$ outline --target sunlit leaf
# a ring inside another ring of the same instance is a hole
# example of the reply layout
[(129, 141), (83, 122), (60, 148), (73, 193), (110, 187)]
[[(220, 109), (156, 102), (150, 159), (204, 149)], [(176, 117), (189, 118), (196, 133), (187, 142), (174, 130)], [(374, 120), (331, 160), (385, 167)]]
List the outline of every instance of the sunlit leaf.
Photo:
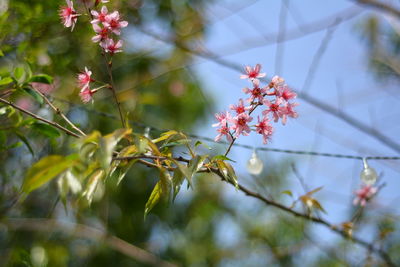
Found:
[(0, 86), (9, 84), (15, 81), (10, 77), (5, 77), (1, 79), (0, 82)]
[(213, 157), (212, 160), (213, 161), (223, 160), (222, 161), (226, 160), (230, 161), (235, 162), (235, 161), (229, 158), (224, 155), (217, 155)]
[(284, 190), (286, 191), (282, 191), (281, 194), (285, 194), (291, 197), (293, 197), (293, 195), (291, 191), (289, 190)]
[(29, 193), (34, 190), (42, 186), (75, 164), (78, 156), (74, 154), (66, 157), (59, 155), (51, 155), (43, 158), (32, 166), (28, 171), (24, 180), (22, 187), (22, 191), (25, 193)]
[(89, 177), (86, 186), (85, 184), (85, 189), (83, 193), (82, 194), (83, 197), (85, 197), (89, 204), (92, 202), (95, 191), (99, 183), (103, 177), (105, 173), (104, 170), (100, 169), (98, 169)]
[(35, 101), (41, 104), (43, 104), (43, 100), (44, 101), (42, 97), (34, 90), (28, 87), (25, 87), (23, 88), (24, 92), (25, 92), (35, 99)]
[(14, 75), (15, 79), (21, 82), (21, 78), (24, 76), (25, 72), (24, 68), (20, 67), (18, 67), (14, 69)]
[(147, 202), (146, 201), (144, 216), (145, 218), (147, 214), (148, 214), (159, 201), (162, 195), (162, 190), (161, 181), (158, 181), (153, 190)]
[(181, 171), (176, 170), (174, 173), (172, 181), (173, 191), (173, 201), (174, 201), (176, 197), (180, 190), (182, 184), (184, 180), (184, 176)]
[(232, 183), (236, 187), (238, 187), (237, 177), (233, 168), (230, 164), (226, 162), (221, 160), (216, 160), (217, 166), (220, 172), (227, 181)]
[(153, 143), (157, 143), (161, 141), (165, 140), (174, 135), (178, 134), (178, 132), (174, 130), (172, 130), (162, 133), (160, 137), (152, 140)]

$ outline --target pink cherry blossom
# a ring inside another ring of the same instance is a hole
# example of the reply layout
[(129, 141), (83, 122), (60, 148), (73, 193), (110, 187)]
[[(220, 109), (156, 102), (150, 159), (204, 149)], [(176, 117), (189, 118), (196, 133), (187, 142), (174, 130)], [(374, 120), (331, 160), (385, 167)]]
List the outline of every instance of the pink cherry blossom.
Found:
[(99, 45), (101, 45), (101, 46), (105, 51), (106, 52), (111, 54), (112, 55), (119, 52), (122, 52), (121, 48), (123, 44), (123, 42), (124, 41), (120, 40), (116, 43), (115, 44), (113, 39), (107, 39)]
[(87, 67), (85, 67), (85, 71), (82, 72), (78, 74), (78, 85), (81, 89), (81, 93), (82, 92), (89, 88), (89, 86), (90, 82), (95, 81), (91, 78), (92, 72), (87, 69)]
[(245, 107), (243, 101), (243, 99), (239, 99), (239, 104), (237, 105), (233, 105), (233, 104), (229, 106), (230, 109), (236, 111), (236, 113), (237, 115), (242, 113), (246, 112), (246, 111), (251, 109), (251, 106)]
[(231, 129), (235, 132), (235, 136), (236, 138), (241, 134), (245, 136), (249, 135), (249, 134), (251, 130), (247, 123), (252, 121), (252, 117), (251, 117), (246, 113), (242, 113), (231, 119), (230, 120), (229, 122), (233, 124), (232, 125)]
[[(268, 108), (261, 113), (264, 115), (268, 115), (270, 112), (272, 115), (275, 123), (276, 122), (279, 120), (280, 117), (281, 119), (286, 112), (286, 108), (281, 106), (280, 107), (281, 101), (282, 100), (278, 98), (273, 102), (272, 102), (266, 99), (264, 100), (263, 104), (267, 106)], [(283, 122), (284, 123), (287, 121)]]
[(221, 128), (217, 129), (217, 133), (218, 131), (219, 133), (215, 138), (214, 140), (217, 142), (219, 142), (223, 136), (226, 136), (226, 138), (230, 143), (232, 140), (232, 138), (228, 127), (226, 126), (221, 126)]
[(249, 103), (251, 103), (255, 101), (256, 99), (260, 102), (262, 102), (264, 97), (264, 93), (265, 95), (267, 91), (266, 88), (260, 88), (259, 85), (259, 80), (254, 80), (253, 83), (253, 89), (245, 88), (244, 87), (243, 92), (246, 94), (250, 94), (250, 98), (246, 99)]
[(92, 25), (94, 30), (97, 34), (93, 37), (92, 36), (92, 41), (96, 43), (101, 41), (105, 41), (105, 40), (109, 39), (109, 29), (105, 27), (103, 27), (103, 28), (96, 24), (94, 24)]
[(254, 125), (256, 126), (256, 132), (263, 135), (263, 143), (266, 144), (267, 144), (268, 139), (269, 140), (273, 133), (273, 129), (274, 129), (271, 124), (270, 126), (270, 121), (268, 117), (264, 116), (260, 122), (260, 117), (258, 117), (258, 124)]
[(270, 88), (279, 88), (277, 87), (281, 85), (286, 81), (283, 78), (276, 75), (271, 79), (271, 81), (269, 85)]
[(106, 17), (106, 21), (103, 23), (104, 27), (108, 28), (110, 31), (117, 35), (120, 35), (121, 31), (121, 28), (127, 27), (128, 23), (127, 21), (120, 21), (120, 16), (118, 11), (115, 11), (107, 16)]
[(73, 2), (70, 0), (66, 0), (67, 6), (64, 6), (60, 7), (59, 14), (63, 23), (66, 28), (71, 27), (71, 31), (73, 30), (77, 20), (78, 16), (80, 16), (80, 14), (77, 14), (73, 6)]
[(93, 24), (103, 23), (106, 22), (106, 18), (108, 13), (108, 10), (106, 6), (103, 6), (101, 9), (100, 13), (95, 10), (92, 10), (91, 13), (92, 14), (94, 19), (90, 22)]
[(229, 120), (231, 120), (231, 114), (228, 112), (220, 112), (222, 113), (217, 113), (216, 112), (215, 117), (218, 121), (218, 123), (212, 124), (212, 127), (217, 127), (222, 126), (220, 127), (226, 126)]
[(364, 206), (367, 202), (369, 200), (376, 194), (378, 190), (377, 187), (373, 187), (372, 185), (365, 185), (359, 189), (356, 192), (355, 190), (356, 197), (353, 201), (354, 206), (355, 205), (359, 205)]
[(246, 66), (245, 69), (246, 74), (240, 76), (241, 79), (247, 79), (247, 78), (251, 80), (255, 80), (255, 79), (264, 77), (267, 75), (264, 73), (260, 73), (261, 67), (261, 65), (259, 64), (255, 64), (257, 65), (253, 68), (249, 66)]
[(92, 97), (94, 93), (95, 92), (91, 91), (89, 87), (86, 87), (86, 89), (81, 91), (79, 94), (80, 97), (83, 103), (88, 103), (91, 99), (92, 101)]
[(282, 85), (281, 85), (276, 88), (276, 96), (279, 97), (285, 101), (290, 101), (288, 100), (293, 99), (297, 97), (297, 94), (290, 89), (286, 84)]

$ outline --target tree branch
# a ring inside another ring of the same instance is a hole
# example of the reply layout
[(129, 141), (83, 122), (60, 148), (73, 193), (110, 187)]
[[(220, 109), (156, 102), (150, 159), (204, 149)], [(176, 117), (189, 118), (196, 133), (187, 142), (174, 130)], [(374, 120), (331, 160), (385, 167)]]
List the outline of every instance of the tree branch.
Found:
[(400, 10), (390, 5), (389, 4), (374, 0), (355, 0), (355, 2), (360, 4), (372, 7), (382, 11), (396, 16), (396, 17), (400, 17)]
[(86, 136), (86, 134), (79, 128), (71, 122), (59, 108), (55, 107), (53, 103), (41, 92), (37, 89), (33, 87), (32, 87), (45, 101), (54, 111), (57, 114), (63, 118), (69, 125), (83, 136)]
[(0, 98), (0, 102), (13, 107), (14, 108), (32, 117), (45, 123), (53, 126), (63, 131), (67, 134), (74, 137), (79, 138), (80, 138), (80, 136), (64, 127), (56, 123), (57, 122), (50, 121), (39, 116), (14, 104), (6, 99)]
[(103, 242), (113, 249), (143, 264), (166, 267), (176, 267), (177, 265), (160, 259), (155, 255), (149, 252), (131, 244), (121, 239), (102, 230), (85, 225), (68, 222), (62, 222), (50, 219), (17, 218), (19, 219), (8, 219), (3, 223), (10, 229), (17, 230), (38, 231), (51, 233), (57, 231), (79, 238), (85, 238)]

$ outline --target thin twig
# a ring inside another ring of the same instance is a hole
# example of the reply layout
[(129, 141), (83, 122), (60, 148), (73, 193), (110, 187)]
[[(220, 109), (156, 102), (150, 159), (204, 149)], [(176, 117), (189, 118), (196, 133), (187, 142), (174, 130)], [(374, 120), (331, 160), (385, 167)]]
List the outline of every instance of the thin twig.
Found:
[(102, 230), (92, 227), (86, 225), (69, 222), (62, 222), (51, 219), (17, 218), (19, 219), (7, 219), (4, 223), (9, 229), (18, 230), (49, 232), (49, 233), (56, 232), (62, 232), (66, 234), (80, 238), (85, 238), (97, 241), (101, 241), (108, 245), (111, 248), (143, 264), (156, 266), (171, 267), (178, 265), (162, 260), (155, 255), (149, 252), (131, 244), (121, 239)]
[(355, 0), (355, 2), (361, 4), (369, 6), (380, 10), (385, 12), (397, 16), (395, 17), (400, 17), (400, 10), (391, 5), (388, 4), (383, 2), (372, 0)]
[(16, 105), (9, 101), (2, 98), (0, 98), (0, 102), (8, 105), (32, 117), (45, 123), (53, 126), (63, 131), (67, 134), (74, 137), (79, 138), (81, 137), (79, 135), (60, 125), (55, 122), (45, 119), (31, 112)]
[(117, 97), (114, 81), (111, 67), (112, 65), (112, 60), (108, 61), (106, 56), (103, 50), (102, 54), (105, 60), (105, 61), (107, 68), (108, 76), (109, 74), (110, 84), (111, 86), (109, 87), (112, 92), (114, 99), (118, 108), (119, 113), (121, 122), (122, 123), (122, 127), (125, 128), (126, 126), (124, 118), (122, 111), (121, 105)]
[(54, 111), (54, 112), (60, 116), (74, 129), (79, 132), (82, 136), (86, 136), (86, 134), (69, 120), (61, 110), (55, 106), (54, 105), (43, 93), (39, 90), (35, 88), (33, 88), (45, 101)]

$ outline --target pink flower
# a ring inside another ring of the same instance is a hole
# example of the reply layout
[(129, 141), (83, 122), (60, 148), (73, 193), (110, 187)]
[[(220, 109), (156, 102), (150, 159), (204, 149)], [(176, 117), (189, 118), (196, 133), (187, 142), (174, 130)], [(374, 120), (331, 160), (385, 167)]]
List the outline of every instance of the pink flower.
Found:
[(283, 84), (285, 80), (282, 78), (276, 75), (271, 79), (271, 81), (269, 85), (270, 88), (279, 88), (277, 87)]
[(104, 23), (106, 21), (107, 13), (108, 15), (108, 10), (106, 6), (103, 6), (100, 13), (95, 10), (92, 10), (91, 13), (92, 14), (94, 19), (90, 22), (93, 24)]
[(281, 85), (277, 87), (275, 93), (276, 91), (276, 96), (281, 98), (286, 101), (288, 101), (297, 97), (297, 94), (294, 92), (285, 84), (286, 85)]
[(232, 104), (229, 108), (232, 110), (235, 110), (237, 115), (245, 112), (246, 111), (251, 109), (251, 106), (245, 107), (243, 103), (243, 100), (241, 99), (240, 98), (239, 103), (237, 106)]
[(214, 140), (217, 142), (219, 142), (221, 140), (222, 136), (226, 136), (226, 138), (230, 143), (232, 140), (232, 138), (228, 127), (226, 125), (224, 126), (220, 127), (222, 128), (217, 129), (217, 133), (218, 131), (219, 133), (215, 138)]
[(127, 21), (120, 21), (120, 16), (118, 11), (115, 11), (107, 16), (106, 15), (106, 20), (103, 24), (103, 25), (115, 34), (119, 36), (121, 32), (121, 28), (127, 27), (128, 23)]
[(273, 128), (270, 124), (268, 117), (264, 116), (260, 122), (260, 118), (258, 116), (258, 124), (254, 125), (256, 126), (256, 132), (263, 135), (263, 143), (266, 144), (267, 144), (268, 139), (269, 140), (273, 133)]
[(251, 103), (257, 99), (260, 103), (261, 102), (263, 101), (264, 93), (265, 95), (267, 91), (266, 88), (260, 88), (259, 85), (259, 80), (254, 80), (253, 83), (253, 89), (245, 88), (244, 87), (243, 92), (246, 94), (250, 94), (250, 98), (246, 99), (247, 101)]
[(259, 64), (255, 64), (257, 65), (253, 68), (249, 66), (246, 66), (245, 69), (246, 74), (240, 76), (241, 79), (247, 79), (247, 78), (251, 80), (255, 80), (255, 79), (264, 77), (267, 75), (264, 73), (260, 73), (261, 65)]
[(353, 201), (354, 206), (355, 205), (358, 205), (365, 206), (366, 202), (372, 198), (377, 192), (378, 190), (377, 188), (372, 186), (373, 185), (364, 185), (364, 186), (356, 191), (355, 190), (356, 197)]
[(242, 113), (237, 116), (231, 119), (230, 119), (229, 123), (230, 122), (233, 124), (231, 128), (234, 132), (235, 130), (235, 136), (236, 138), (241, 134), (245, 136), (249, 135), (250, 131), (251, 131), (249, 125), (248, 127), (247, 123), (252, 121), (252, 117), (251, 117), (246, 113)]
[(92, 36), (92, 41), (96, 43), (97, 42), (104, 41), (108, 39), (109, 39), (109, 29), (105, 27), (103, 28), (101, 28), (98, 24), (94, 24), (92, 25), (94, 30), (97, 34), (93, 37)]
[(229, 120), (231, 120), (231, 114), (228, 112), (221, 113), (223, 112), (219, 113), (217, 113), (216, 112), (215, 117), (218, 121), (218, 123), (212, 124), (212, 127), (217, 127), (222, 126), (220, 127), (226, 126)]
[(88, 103), (91, 99), (92, 101), (92, 97), (94, 93), (93, 90), (92, 92), (88, 86), (86, 89), (82, 90), (79, 94), (80, 97), (83, 103)]
[[(281, 104), (281, 99), (277, 98), (274, 103), (268, 100), (264, 100), (263, 104), (267, 106), (269, 108), (262, 112), (263, 115), (267, 115), (271, 112), (274, 119), (274, 122), (277, 122), (286, 112), (286, 108), (279, 105)], [(285, 121), (284, 121), (283, 124), (287, 122)]]
[(121, 48), (123, 44), (122, 40), (120, 40), (116, 43), (115, 44), (113, 39), (107, 39), (99, 45), (101, 45), (101, 46), (104, 50), (112, 55), (119, 52), (122, 52)]
[(82, 72), (78, 74), (78, 85), (81, 89), (81, 93), (82, 92), (89, 88), (89, 86), (90, 82), (95, 81), (91, 78), (92, 72), (87, 69), (87, 67), (85, 67), (85, 71)]
[(71, 27), (71, 31), (72, 31), (76, 23), (78, 16), (80, 16), (80, 14), (77, 14), (73, 6), (73, 2), (70, 0), (66, 0), (67, 6), (64, 6), (60, 7), (59, 14), (63, 23), (66, 28)]

